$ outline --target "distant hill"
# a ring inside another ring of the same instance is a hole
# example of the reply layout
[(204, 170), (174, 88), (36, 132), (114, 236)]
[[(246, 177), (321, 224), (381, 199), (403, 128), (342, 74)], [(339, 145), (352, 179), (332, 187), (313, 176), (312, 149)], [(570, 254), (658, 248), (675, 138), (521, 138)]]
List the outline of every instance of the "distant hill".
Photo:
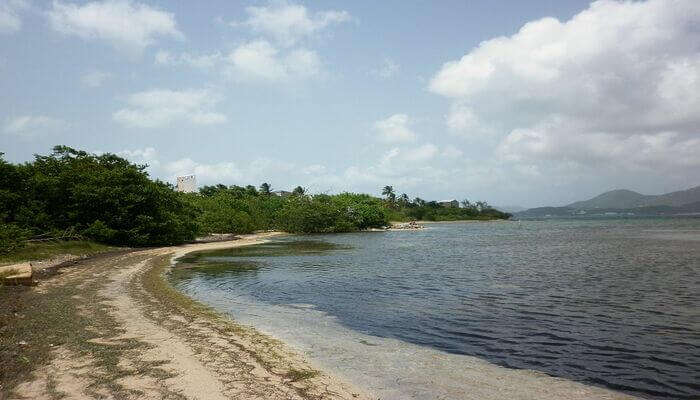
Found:
[(652, 196), (646, 196), (630, 190), (620, 189), (607, 192), (588, 200), (575, 202), (564, 207), (581, 210), (611, 208), (633, 208), (643, 206)]
[(503, 206), (493, 206), (493, 209), (494, 208), (501, 211), (509, 213), (515, 213), (523, 211), (524, 211), (528, 208), (515, 205), (505, 205)]
[(609, 191), (588, 200), (575, 202), (562, 207), (538, 207), (515, 213), (517, 217), (529, 218), (550, 217), (571, 217), (597, 215), (665, 215), (694, 214), (700, 213), (700, 185), (686, 190), (673, 192), (660, 195), (645, 195), (629, 190), (621, 189)]
[(657, 196), (652, 196), (654, 198), (646, 205), (666, 205), (678, 207), (693, 203), (700, 202), (700, 185), (686, 190), (673, 192)]
[(622, 189), (607, 192), (588, 200), (575, 202), (564, 207), (580, 210), (611, 209), (629, 209), (641, 207), (656, 206), (664, 206), (679, 207), (688, 204), (700, 201), (700, 186), (698, 186), (687, 190), (668, 193), (660, 195), (644, 195), (633, 191)]

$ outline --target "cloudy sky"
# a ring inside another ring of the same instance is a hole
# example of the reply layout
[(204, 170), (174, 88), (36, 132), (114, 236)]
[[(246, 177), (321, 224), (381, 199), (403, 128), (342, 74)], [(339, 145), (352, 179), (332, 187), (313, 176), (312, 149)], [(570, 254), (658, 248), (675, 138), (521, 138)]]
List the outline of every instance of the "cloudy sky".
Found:
[(531, 206), (564, 204), (619, 187), (653, 194), (700, 185), (700, 0), (597, 1), (563, 0), (497, 1), (385, 2), (189, 1), (123, 0), (83, 1), (0, 0), (0, 149), (11, 162), (29, 161), (35, 153), (48, 153), (53, 145), (63, 144), (95, 152), (113, 152), (149, 166), (151, 175), (173, 183), (175, 175), (195, 173), (199, 183), (256, 184), (268, 180), (276, 190), (302, 185), (312, 192), (360, 191), (378, 194), (384, 184), (423, 199), (463, 198), (488, 200), (491, 204)]

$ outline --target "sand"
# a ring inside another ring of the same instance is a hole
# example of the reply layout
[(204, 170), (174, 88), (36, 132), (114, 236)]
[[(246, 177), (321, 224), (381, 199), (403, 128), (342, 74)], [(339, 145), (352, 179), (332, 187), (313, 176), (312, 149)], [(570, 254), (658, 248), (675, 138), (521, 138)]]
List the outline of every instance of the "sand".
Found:
[[(55, 345), (50, 363), (39, 367), (28, 380), (17, 387), (15, 398), (52, 399), (59, 397), (67, 399), (100, 398), (170, 399), (378, 399), (377, 395), (365, 390), (355, 375), (352, 380), (354, 384), (340, 377), (323, 372), (299, 351), (250, 327), (240, 325), (226, 317), (200, 306), (186, 308), (177, 304), (177, 297), (162, 296), (147, 278), (165, 264), (189, 252), (249, 245), (263, 243), (278, 232), (242, 236), (238, 240), (153, 249), (108, 255), (80, 261), (62, 269), (60, 274), (40, 283), (34, 290), (44, 291), (59, 290), (66, 285), (76, 285), (96, 290), (94, 299), (75, 296), (75, 303), (96, 318), (107, 318), (114, 328), (103, 331), (95, 327), (75, 327), (95, 331), (90, 343), (96, 349), (120, 346), (134, 349), (121, 351), (114, 366), (98, 360), (99, 353), (80, 353), (63, 345)], [(459, 373), (469, 375), (465, 383), (470, 390), (449, 393), (452, 399), (501, 399), (506, 398), (529, 399), (620, 399), (629, 397), (618, 393), (530, 371), (508, 370), (477, 359), (471, 359)]]

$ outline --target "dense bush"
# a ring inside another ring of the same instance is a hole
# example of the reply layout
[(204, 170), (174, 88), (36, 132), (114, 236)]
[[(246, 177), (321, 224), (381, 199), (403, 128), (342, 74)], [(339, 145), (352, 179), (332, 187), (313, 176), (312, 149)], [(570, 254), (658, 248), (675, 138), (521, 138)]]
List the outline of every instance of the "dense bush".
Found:
[(17, 250), (23, 247), (28, 236), (28, 232), (25, 230), (15, 225), (0, 223), (0, 255), (8, 254)]
[(379, 227), (387, 224), (386, 210), (381, 200), (365, 195), (346, 193), (338, 195), (319, 195), (311, 196), (303, 194), (303, 190), (297, 190), (296, 194), (286, 197), (281, 197), (262, 191), (255, 191), (237, 186), (226, 187), (222, 185), (202, 187), (199, 194), (188, 194), (188, 200), (192, 206), (198, 210), (197, 222), (201, 233), (247, 233), (257, 230), (276, 229), (296, 233), (342, 232), (361, 230), (372, 227)]
[[(34, 162), (17, 165), (2, 162), (3, 178), (0, 182), (0, 196), (10, 200), (0, 203), (0, 215), (2, 222), (14, 224), (35, 234), (71, 230), (81, 236), (111, 244), (140, 246), (182, 243), (195, 237), (197, 227), (194, 221), (195, 213), (171, 187), (159, 181), (150, 180), (144, 166), (135, 165), (113, 154), (95, 155), (58, 145), (50, 156), (36, 156)], [(13, 178), (5, 178), (5, 172)]]
[(369, 228), (386, 226), (388, 222), (386, 211), (381, 201), (368, 195), (345, 193), (339, 195), (293, 196), (288, 200), (278, 214), (277, 219), (278, 228), (288, 232), (305, 233), (346, 232), (355, 231)]

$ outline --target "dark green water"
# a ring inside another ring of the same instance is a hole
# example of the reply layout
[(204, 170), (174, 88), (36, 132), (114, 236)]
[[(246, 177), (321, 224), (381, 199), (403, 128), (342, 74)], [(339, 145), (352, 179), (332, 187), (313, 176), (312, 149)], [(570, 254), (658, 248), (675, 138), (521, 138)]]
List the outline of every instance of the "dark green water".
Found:
[[(345, 367), (355, 380), (365, 380), (355, 369), (362, 369), (375, 385), (390, 385), (391, 376), (402, 374), (401, 358), (395, 359), (396, 369), (373, 382), (368, 375), (381, 376), (381, 371), (372, 371), (372, 347), (362, 356), (351, 342), (382, 345), (381, 337), (406, 346), (453, 354), (475, 356), (505, 367), (537, 370), (554, 375), (651, 398), (700, 398), (700, 218), (662, 219), (555, 220), (488, 223), (435, 224), (416, 232), (374, 232), (337, 235), (286, 237), (264, 245), (193, 254), (180, 262), (170, 276), (175, 285), (190, 295), (300, 347), (321, 363)], [(427, 380), (411, 389), (395, 388), (396, 398), (428, 398), (442, 390)], [(460, 360), (456, 355), (449, 362), (458, 369)], [(352, 368), (362, 357), (362, 368)]]

